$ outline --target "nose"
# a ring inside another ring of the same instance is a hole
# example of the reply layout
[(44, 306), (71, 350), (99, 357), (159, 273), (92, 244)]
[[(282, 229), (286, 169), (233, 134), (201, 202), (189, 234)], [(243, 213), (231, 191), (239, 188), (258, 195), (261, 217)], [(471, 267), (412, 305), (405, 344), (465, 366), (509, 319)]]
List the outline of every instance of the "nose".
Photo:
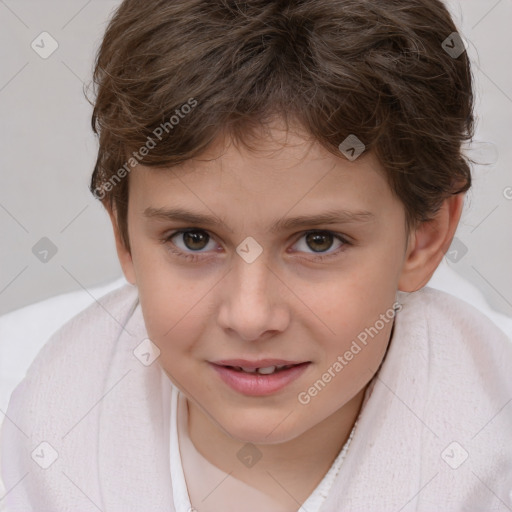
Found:
[(222, 300), (218, 315), (218, 321), (221, 327), (243, 341), (255, 341), (275, 335), (285, 330), (289, 322), (290, 314), (284, 298), (290, 293), (275, 271), (270, 267), (263, 254), (250, 264), (240, 257), (235, 257), (232, 268), (225, 277), (222, 285)]

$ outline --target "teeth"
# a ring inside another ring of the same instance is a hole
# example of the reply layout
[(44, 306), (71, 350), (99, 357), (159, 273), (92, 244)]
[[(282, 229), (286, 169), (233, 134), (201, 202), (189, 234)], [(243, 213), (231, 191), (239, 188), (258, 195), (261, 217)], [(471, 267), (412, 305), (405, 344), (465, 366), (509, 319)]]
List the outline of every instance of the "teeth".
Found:
[(294, 365), (278, 365), (276, 366), (265, 367), (259, 368), (249, 368), (237, 366), (231, 367), (239, 371), (241, 371), (252, 374), (257, 373), (265, 375), (268, 375), (282, 369), (288, 369)]
[(249, 373), (256, 373), (257, 369), (256, 368), (252, 368), (238, 367), (243, 371)]
[(259, 368), (257, 370), (259, 374), (273, 374), (277, 367), (275, 366), (269, 366), (271, 367)]

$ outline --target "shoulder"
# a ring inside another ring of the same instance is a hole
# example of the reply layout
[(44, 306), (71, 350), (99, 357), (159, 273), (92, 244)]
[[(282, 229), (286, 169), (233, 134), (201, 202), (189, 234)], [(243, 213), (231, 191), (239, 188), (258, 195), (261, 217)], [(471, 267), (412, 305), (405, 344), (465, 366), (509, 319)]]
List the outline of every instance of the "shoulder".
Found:
[(397, 316), (397, 326), (407, 337), (416, 339), (416, 349), (419, 343), (425, 346), (424, 356), (428, 362), (430, 376), (438, 382), (437, 387), (441, 389), (445, 383), (462, 392), (466, 389), (469, 376), (482, 389), (497, 397), (503, 395), (512, 394), (512, 382), (510, 378), (510, 369), (512, 365), (512, 340), (485, 315), (480, 311), (464, 301), (445, 292), (426, 287), (418, 291), (407, 294), (400, 292), (398, 296), (401, 308)]
[[(62, 468), (71, 468), (71, 474), (79, 472), (94, 474), (97, 467), (95, 446), (100, 409), (99, 404), (105, 395), (104, 386), (112, 360), (122, 333), (141, 321), (137, 314), (138, 294), (136, 287), (126, 285), (96, 300), (93, 304), (76, 315), (51, 336), (36, 356), (25, 376), (12, 393), (6, 416), (10, 420), (3, 422), (0, 434), (1, 462), (0, 467), (6, 488), (16, 487), (16, 491), (9, 493), (9, 500), (20, 505), (15, 510), (33, 510), (28, 504), (32, 502), (34, 489), (40, 489), (43, 499), (54, 500), (53, 494), (41, 491), (57, 484), (66, 485), (70, 483), (62, 481)], [(56, 509), (55, 504), (49, 502), (40, 506), (46, 510)], [(28, 476), (22, 485), (17, 485), (22, 475)], [(45, 470), (40, 472), (34, 462), (38, 463)], [(42, 465), (38, 462), (40, 457), (44, 464), (48, 458), (48, 465)]]
[(61, 326), (47, 341), (36, 356), (27, 373), (27, 377), (45, 367), (47, 370), (49, 365), (54, 365), (60, 362), (69, 362), (69, 358), (83, 356), (84, 364), (88, 360), (95, 359), (94, 355), (99, 351), (103, 353), (109, 349), (116, 340), (138, 304), (138, 296), (137, 287), (127, 284), (101, 297)]
[[(512, 380), (509, 375), (512, 364), (512, 340), (485, 315), (473, 306), (460, 299), (449, 294), (432, 288), (425, 288), (410, 294), (399, 294), (399, 300), (403, 308), (397, 315), (397, 325), (402, 324), (402, 334), (418, 341), (408, 353), (416, 375), (423, 374), (413, 392), (420, 397), (422, 405), (417, 407), (416, 411), (428, 429), (423, 440), (425, 448), (424, 452), (430, 454), (423, 461), (424, 467), (441, 472), (446, 482), (451, 482), (453, 494), (467, 495), (468, 489), (476, 493), (475, 479), (467, 481), (463, 472), (454, 473), (449, 458), (455, 449), (469, 459), (465, 466), (485, 480), (494, 482), (494, 492), (509, 492), (512, 475), (509, 462), (512, 455), (510, 440), (512, 425), (512, 409), (508, 407), (512, 394)], [(461, 458), (460, 465), (466, 459)]]
[(444, 333), (453, 331), (459, 333), (459, 338), (462, 333), (471, 333), (471, 340), (481, 336), (487, 340), (494, 339), (498, 343), (512, 346), (512, 341), (507, 336), (493, 321), (477, 308), (461, 299), (443, 291), (428, 287), (424, 287), (418, 291), (411, 293), (398, 292), (398, 298), (402, 308), (401, 314), (407, 322), (413, 322), (424, 323), (432, 335), (440, 329)]
[[(407, 338), (416, 340), (416, 345), (406, 342), (416, 350), (421, 347), (423, 362), (427, 367), (431, 386), (432, 401), (434, 405), (445, 399), (457, 403), (464, 401), (471, 401), (473, 413), (472, 421), (488, 421), (492, 414), (509, 401), (512, 394), (512, 381), (509, 376), (512, 365), (512, 340), (486, 316), (476, 308), (462, 300), (447, 293), (431, 288), (424, 288), (416, 292), (408, 294), (399, 294), (399, 302), (403, 305), (397, 316), (397, 326)], [(510, 426), (512, 419), (512, 411), (507, 416)], [(418, 355), (411, 349), (411, 356), (413, 360)], [(473, 408), (480, 403), (478, 411)], [(445, 416), (450, 416), (448, 412), (444, 411)], [(452, 412), (458, 411), (456, 406)]]
[(71, 408), (83, 406), (80, 402), (90, 400), (91, 393), (99, 392), (103, 383), (101, 376), (105, 374), (118, 339), (138, 305), (138, 293), (136, 287), (128, 284), (102, 297), (72, 318), (54, 333), (42, 347), (29, 367), (25, 376), (13, 391), (8, 407), (11, 415), (16, 417), (20, 424), (25, 424), (27, 429), (34, 416), (40, 413), (43, 406), (48, 416), (52, 410), (59, 411), (62, 403), (68, 400)]

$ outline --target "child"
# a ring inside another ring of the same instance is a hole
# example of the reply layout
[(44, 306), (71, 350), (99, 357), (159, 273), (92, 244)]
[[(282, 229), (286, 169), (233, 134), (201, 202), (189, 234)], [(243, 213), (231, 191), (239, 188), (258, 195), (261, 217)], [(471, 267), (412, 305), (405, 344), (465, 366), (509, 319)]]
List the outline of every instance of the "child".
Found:
[(206, 512), (504, 511), (512, 509), (512, 383), (509, 375), (512, 348), (505, 335), (471, 305), (425, 286), (451, 244), (472, 177), (460, 145), (473, 134), (473, 93), (469, 61), (453, 21), (440, 0), (300, 0), (234, 2), (230, 0), (124, 0), (110, 22), (97, 57), (94, 78), (97, 89), (92, 124), (99, 137), (99, 151), (90, 191), (103, 202), (112, 220), (120, 262), (129, 284), (103, 298), (60, 329), (45, 346), (12, 396), (2, 432), (2, 472), (9, 511)]

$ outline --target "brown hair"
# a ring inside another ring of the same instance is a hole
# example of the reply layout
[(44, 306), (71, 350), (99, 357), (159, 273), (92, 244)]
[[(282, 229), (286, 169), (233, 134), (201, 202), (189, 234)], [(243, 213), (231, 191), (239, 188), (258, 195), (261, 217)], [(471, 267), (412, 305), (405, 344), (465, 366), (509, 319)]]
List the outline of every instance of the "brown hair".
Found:
[(438, 0), (252, 0), (124, 0), (113, 15), (97, 54), (93, 79), (96, 95), (91, 127), (99, 137), (99, 152), (89, 188), (107, 208), (116, 210), (122, 239), (129, 249), (127, 222), (128, 172), (137, 164), (167, 168), (199, 155), (221, 134), (226, 131), (236, 140), (243, 141), (250, 132), (276, 114), (296, 122), (329, 151), (343, 158), (338, 146), (352, 133), (374, 152), (385, 169), (390, 186), (404, 205), (408, 224), (430, 220), (448, 195), (466, 191), (472, 185), (469, 162), (462, 152), (462, 143), (472, 139), (474, 130), (472, 76), (467, 52), (453, 56), (442, 45), (457, 30), (444, 4)]

